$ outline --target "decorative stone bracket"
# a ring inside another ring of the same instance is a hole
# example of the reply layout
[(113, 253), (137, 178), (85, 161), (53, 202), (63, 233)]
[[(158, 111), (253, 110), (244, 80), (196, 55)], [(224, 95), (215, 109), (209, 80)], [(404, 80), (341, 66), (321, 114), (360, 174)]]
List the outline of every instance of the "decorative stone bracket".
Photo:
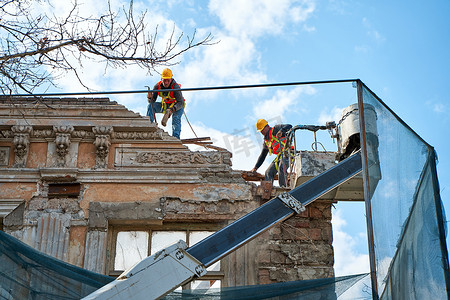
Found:
[(30, 135), (32, 131), (32, 126), (20, 125), (16, 125), (11, 127), (11, 131), (13, 132), (14, 136), (13, 140), (15, 156), (14, 167), (19, 168), (26, 166), (26, 160), (29, 148), (30, 139)]
[(54, 130), (56, 136), (55, 139), (57, 158), (57, 166), (60, 167), (64, 167), (66, 163), (66, 155), (68, 154), (71, 141), (71, 134), (74, 130), (73, 126), (68, 125), (70, 126), (53, 126), (53, 130)]
[(96, 148), (96, 168), (106, 168), (107, 164), (107, 159), (109, 151), (111, 144), (110, 138), (113, 133), (113, 128), (109, 126), (97, 126), (92, 128), (92, 130), (95, 135), (95, 139), (93, 143)]

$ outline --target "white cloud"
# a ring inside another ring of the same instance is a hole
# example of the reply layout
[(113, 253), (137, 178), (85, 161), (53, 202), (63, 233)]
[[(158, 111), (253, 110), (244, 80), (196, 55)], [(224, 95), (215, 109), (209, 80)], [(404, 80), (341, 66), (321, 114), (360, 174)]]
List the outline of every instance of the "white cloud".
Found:
[(305, 22), (314, 12), (316, 8), (315, 3), (315, 1), (311, 0), (304, 0), (302, 1), (293, 1), (292, 3), (298, 4), (298, 6), (288, 6), (286, 10), (290, 11), (288, 14), (294, 21), (299, 22)]
[(386, 38), (378, 31), (379, 30), (373, 29), (371, 22), (366, 18), (363, 18), (362, 22), (364, 27), (368, 28), (367, 29), (367, 35), (374, 41), (378, 43), (382, 43), (385, 42)]
[[(182, 73), (183, 82), (189, 86), (216, 86), (228, 82), (236, 83), (249, 82), (255, 82), (255, 80), (261, 80), (266, 77), (257, 71), (252, 70), (252, 66), (258, 58), (258, 53), (253, 43), (248, 40), (244, 40), (231, 36), (227, 36), (220, 33), (215, 36), (219, 43), (209, 46), (195, 49), (195, 59), (182, 65)], [(218, 29), (212, 29), (217, 32)]]
[(372, 30), (370, 31), (369, 32), (369, 36), (371, 36), (376, 42), (380, 42), (380, 43), (385, 41), (387, 39), (383, 36), (382, 36), (380, 32), (376, 30)]
[(355, 52), (364, 53), (365, 53), (369, 52), (370, 48), (366, 45), (358, 45), (354, 47)]
[(325, 122), (331, 121), (335, 121), (337, 124), (341, 118), (341, 113), (342, 115), (343, 108), (337, 107), (333, 107), (331, 111), (326, 107), (319, 113), (318, 124), (323, 125), (327, 123)]
[(378, 30), (372, 28), (372, 26), (370, 22), (367, 18), (363, 18), (362, 20), (362, 24), (367, 31), (366, 33), (367, 35), (370, 39), (367, 43), (354, 46), (354, 51), (358, 53), (362, 53), (364, 54), (370, 52), (372, 48), (374, 42), (377, 44), (385, 43), (386, 39)]
[(448, 111), (447, 105), (446, 105), (442, 103), (436, 103), (434, 104), (433, 105), (433, 111), (437, 113), (444, 113)]
[(263, 118), (268, 119), (283, 116), (290, 108), (291, 110), (294, 105), (298, 107), (301, 102), (300, 98), (302, 94), (313, 95), (316, 91), (312, 86), (299, 86), (289, 90), (284, 90), (280, 89), (276, 91), (275, 95), (270, 99), (261, 102), (253, 108), (254, 118)]
[(337, 14), (342, 15), (348, 15), (351, 8), (349, 8), (355, 4), (353, 3), (349, 3), (348, 1), (340, 0), (329, 0), (327, 4), (327, 8)]
[[(220, 1), (212, 0), (209, 4), (209, 9), (212, 14), (217, 15), (223, 24), (223, 28), (212, 27), (198, 29), (199, 34), (212, 33), (218, 43), (211, 46), (193, 49), (189, 54), (193, 58), (183, 63), (179, 73), (180, 82), (183, 82), (184, 86), (215, 86), (235, 84), (239, 85), (253, 83), (263, 83), (267, 81), (267, 77), (260, 69), (261, 54), (256, 46), (257, 38), (263, 35), (279, 33), (288, 24), (302, 22), (314, 11), (315, 6), (313, 1), (289, 1), (285, 0), (276, 2), (270, 1)], [(215, 92), (202, 93), (202, 99), (212, 99), (217, 93)], [(191, 101), (196, 101), (195, 93)]]
[(433, 100), (429, 100), (425, 102), (425, 103), (429, 111), (431, 109), (431, 113), (437, 114), (437, 115), (441, 120), (445, 122), (449, 119), (450, 106), (446, 103), (441, 102)]
[(281, 34), (287, 22), (294, 22), (296, 23), (305, 21), (315, 10), (315, 2), (306, 0), (302, 1), (282, 0), (277, 1), (267, 0), (251, 0), (247, 1), (233, 0), (229, 1), (211, 0), (209, 5), (210, 11), (218, 16), (226, 29), (234, 36), (257, 37), (269, 34)]
[(339, 208), (333, 214), (332, 222), (333, 226), (333, 243), (335, 259), (335, 263), (334, 267), (336, 276), (342, 276), (356, 274), (366, 273), (370, 272), (369, 261), (369, 255), (367, 254), (358, 253), (355, 248), (359, 242), (360, 237), (351, 236), (343, 230), (347, 223), (342, 217)]
[(446, 111), (446, 107), (445, 105), (441, 103), (436, 103), (438, 104), (434, 104), (433, 109), (434, 111), (438, 113), (442, 113)]
[(303, 27), (303, 30), (306, 32), (314, 32), (316, 31), (316, 27), (314, 26), (309, 26), (305, 24)]

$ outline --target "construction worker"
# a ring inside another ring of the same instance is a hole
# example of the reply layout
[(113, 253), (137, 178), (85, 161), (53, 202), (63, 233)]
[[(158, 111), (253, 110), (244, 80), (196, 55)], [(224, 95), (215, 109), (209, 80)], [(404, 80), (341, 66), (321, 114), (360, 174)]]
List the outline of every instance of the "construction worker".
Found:
[(263, 135), (264, 139), (263, 147), (254, 168), (250, 171), (255, 172), (262, 165), (268, 153), (277, 155), (276, 157), (269, 166), (265, 173), (265, 180), (273, 182), (275, 175), (279, 172), (279, 183), (281, 187), (287, 187), (287, 170), (289, 166), (289, 160), (286, 147), (286, 134), (293, 126), (289, 124), (281, 124), (270, 127), (268, 123), (265, 119), (259, 119), (256, 124), (256, 129)]
[[(158, 93), (150, 92), (147, 94), (148, 102), (147, 116), (149, 116), (151, 122), (155, 122), (155, 113), (164, 113), (161, 123), (165, 127), (168, 120), (172, 115), (172, 136), (180, 138), (181, 128), (181, 118), (184, 111), (185, 102), (181, 91), (163, 91), (166, 89), (180, 89), (180, 85), (173, 78), (172, 70), (165, 68), (162, 72), (160, 81), (154, 86), (153, 90), (160, 90)], [(158, 95), (162, 98), (161, 102), (156, 102)]]

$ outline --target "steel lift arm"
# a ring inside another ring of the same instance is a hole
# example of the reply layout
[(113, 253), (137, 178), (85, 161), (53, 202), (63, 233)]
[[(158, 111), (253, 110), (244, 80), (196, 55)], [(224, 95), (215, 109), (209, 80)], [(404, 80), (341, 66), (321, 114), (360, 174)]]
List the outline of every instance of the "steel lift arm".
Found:
[(206, 274), (206, 268), (254, 238), (266, 230), (283, 221), (295, 214), (304, 211), (306, 206), (324, 194), (361, 172), (362, 168), (361, 153), (357, 152), (333, 167), (292, 190), (276, 197), (244, 216), (189, 248), (181, 241), (143, 260), (122, 274), (115, 280), (82, 299), (157, 299), (162, 297), (178, 287)]

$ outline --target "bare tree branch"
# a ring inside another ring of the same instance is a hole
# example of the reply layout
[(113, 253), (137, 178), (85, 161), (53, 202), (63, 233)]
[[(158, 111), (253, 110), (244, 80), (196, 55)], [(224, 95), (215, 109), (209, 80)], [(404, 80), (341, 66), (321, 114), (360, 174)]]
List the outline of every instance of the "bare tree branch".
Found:
[(37, 0), (2, 0), (0, 6), (0, 93), (7, 94), (22, 92), (31, 93), (37, 88), (43, 86), (55, 86), (58, 78), (68, 72), (73, 73), (82, 85), (88, 89), (89, 84), (84, 83), (73, 63), (81, 65), (85, 62), (95, 60), (105, 65), (105, 70), (109, 68), (122, 68), (133, 65), (137, 65), (151, 74), (159, 66), (168, 66), (178, 63), (177, 59), (185, 52), (196, 47), (214, 44), (211, 34), (201, 39), (197, 39), (195, 30), (192, 36), (184, 38), (184, 33), (177, 34), (174, 27), (163, 49), (157, 49), (158, 35), (158, 26), (151, 35), (146, 29), (145, 12), (136, 16), (133, 10), (133, 0), (128, 7), (124, 7), (116, 13), (108, 2), (108, 9), (101, 17), (84, 16), (80, 14), (80, 4), (73, 0), (72, 6), (69, 12), (63, 17), (44, 13), (34, 14), (33, 5)]

